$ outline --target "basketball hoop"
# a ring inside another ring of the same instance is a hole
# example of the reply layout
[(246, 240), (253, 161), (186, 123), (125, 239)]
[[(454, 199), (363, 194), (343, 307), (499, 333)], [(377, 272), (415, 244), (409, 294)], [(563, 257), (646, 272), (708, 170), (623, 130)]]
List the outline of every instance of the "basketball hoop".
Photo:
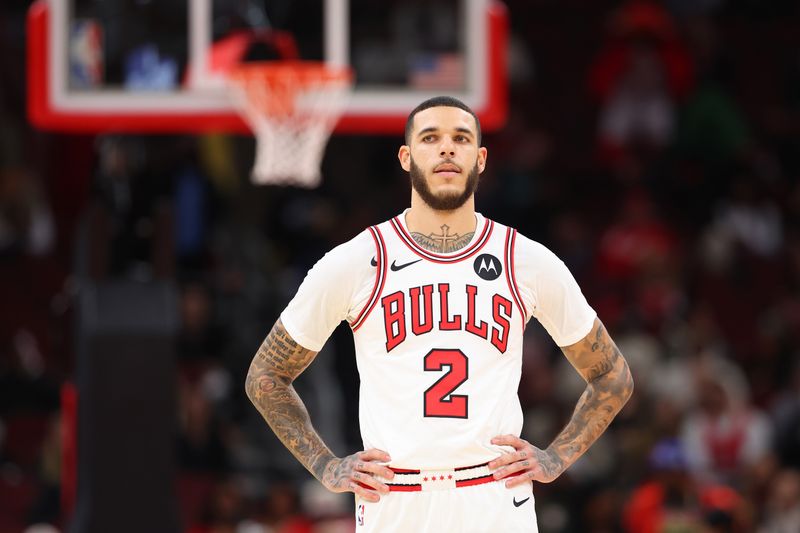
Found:
[(327, 140), (343, 111), (352, 86), (352, 70), (346, 67), (333, 67), (321, 62), (299, 61), (274, 61), (266, 62), (243, 63), (229, 72), (230, 93), (237, 110), (255, 133), (257, 144), (256, 159), (252, 172), (253, 182), (261, 184), (295, 185), (310, 188), (317, 187), (321, 178), (320, 167)]

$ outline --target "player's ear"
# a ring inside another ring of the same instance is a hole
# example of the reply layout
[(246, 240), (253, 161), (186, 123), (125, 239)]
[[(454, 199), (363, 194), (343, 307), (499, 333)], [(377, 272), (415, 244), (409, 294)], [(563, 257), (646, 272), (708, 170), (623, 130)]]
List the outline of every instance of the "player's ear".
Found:
[(484, 171), (486, 164), (488, 153), (487, 149), (484, 147), (479, 147), (477, 161), (479, 173), (481, 173)]
[(401, 166), (406, 172), (410, 172), (410, 158), (411, 156), (410, 151), (410, 147), (407, 145), (402, 145), (399, 150), (398, 154), (398, 158)]

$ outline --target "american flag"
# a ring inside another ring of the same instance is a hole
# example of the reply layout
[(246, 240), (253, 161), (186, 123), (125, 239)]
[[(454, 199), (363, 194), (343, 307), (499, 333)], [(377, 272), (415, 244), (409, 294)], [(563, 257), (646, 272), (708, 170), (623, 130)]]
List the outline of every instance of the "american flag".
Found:
[(98, 21), (90, 19), (73, 21), (69, 38), (69, 89), (85, 89), (94, 88), (103, 83), (104, 67), (103, 40), (104, 41), (103, 29)]
[(454, 53), (428, 53), (415, 55), (411, 61), (410, 76), (409, 83), (412, 88), (420, 90), (463, 90), (465, 83), (465, 72), (463, 55)]

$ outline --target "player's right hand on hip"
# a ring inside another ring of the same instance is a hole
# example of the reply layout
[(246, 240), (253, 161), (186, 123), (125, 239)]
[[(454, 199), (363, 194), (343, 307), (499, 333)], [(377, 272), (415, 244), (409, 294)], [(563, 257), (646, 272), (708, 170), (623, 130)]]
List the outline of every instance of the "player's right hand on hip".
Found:
[(325, 487), (334, 492), (352, 492), (368, 501), (375, 502), (380, 501), (380, 495), (389, 493), (389, 487), (375, 476), (390, 480), (394, 478), (394, 471), (379, 463), (388, 463), (391, 459), (388, 453), (377, 449), (370, 449), (365, 451), (358, 452), (343, 458), (334, 458), (326, 466), (322, 481)]

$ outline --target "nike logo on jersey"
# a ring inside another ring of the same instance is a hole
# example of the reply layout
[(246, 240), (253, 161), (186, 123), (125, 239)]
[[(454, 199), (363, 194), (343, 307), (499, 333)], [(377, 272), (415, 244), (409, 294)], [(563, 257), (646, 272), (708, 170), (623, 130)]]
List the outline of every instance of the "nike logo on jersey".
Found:
[(421, 259), (417, 259), (419, 260), (411, 261), (411, 262), (400, 265), (396, 265), (396, 261), (393, 261), (390, 267), (391, 270), (395, 272), (421, 261)]
[(377, 262), (375, 257), (373, 257), (370, 262), (371, 266), (375, 267), (377, 266)]
[(517, 501), (515, 496), (513, 499), (513, 504), (515, 507), (519, 507), (529, 500), (531, 498), (529, 497), (528, 497), (520, 501)]

